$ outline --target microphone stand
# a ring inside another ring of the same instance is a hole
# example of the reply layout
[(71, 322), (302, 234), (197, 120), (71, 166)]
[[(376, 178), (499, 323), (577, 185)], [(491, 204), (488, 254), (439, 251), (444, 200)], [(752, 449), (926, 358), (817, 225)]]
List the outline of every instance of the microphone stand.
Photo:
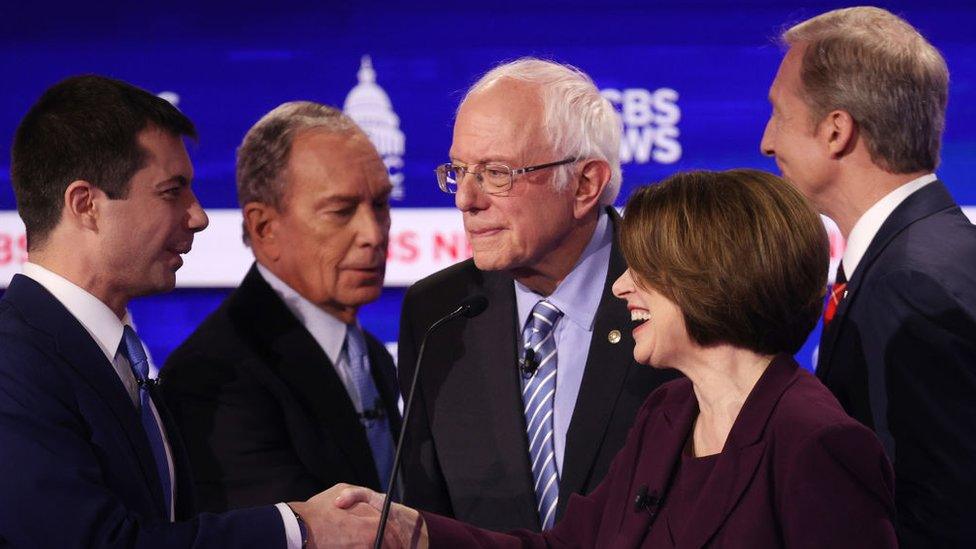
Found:
[(432, 333), (446, 323), (460, 316), (471, 318), (480, 314), (487, 306), (487, 299), (481, 295), (473, 295), (464, 299), (454, 311), (438, 320), (428, 328), (422, 340), (411, 381), (410, 388), (405, 404), (401, 427), (395, 452), (391, 475), (388, 485), (374, 543), (374, 549), (381, 549), (383, 537), (388, 519), (391, 506), (391, 495), (398, 475), (403, 445), (417, 385), (419, 377), (420, 367), (428, 338)]

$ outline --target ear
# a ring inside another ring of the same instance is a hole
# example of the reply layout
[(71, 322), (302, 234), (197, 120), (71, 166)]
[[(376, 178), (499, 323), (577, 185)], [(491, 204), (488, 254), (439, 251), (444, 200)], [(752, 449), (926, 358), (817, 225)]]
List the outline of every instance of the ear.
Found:
[(64, 193), (64, 205), (62, 209), (62, 221), (87, 230), (97, 231), (99, 210), (97, 204), (98, 199), (108, 199), (106, 194), (86, 180), (75, 180), (69, 184)]
[(280, 216), (278, 211), (272, 206), (259, 202), (249, 202), (243, 206), (244, 228), (249, 237), (251, 246), (254, 253), (271, 262), (275, 261), (280, 257), (281, 243), (277, 237), (277, 229)]
[(828, 113), (821, 125), (820, 131), (827, 147), (827, 151), (831, 158), (836, 159), (841, 158), (853, 150), (857, 140), (857, 123), (848, 112), (841, 110), (835, 110)]
[(608, 161), (596, 159), (585, 160), (577, 179), (577, 184), (575, 189), (574, 214), (577, 219), (581, 219), (587, 216), (594, 208), (599, 207), (600, 197), (608, 184), (612, 173)]

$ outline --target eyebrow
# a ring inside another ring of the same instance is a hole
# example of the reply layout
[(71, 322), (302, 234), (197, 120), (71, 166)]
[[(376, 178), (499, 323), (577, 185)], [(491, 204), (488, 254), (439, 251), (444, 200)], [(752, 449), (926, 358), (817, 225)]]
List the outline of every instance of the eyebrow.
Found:
[(361, 195), (349, 194), (343, 195), (331, 195), (323, 197), (316, 202), (321, 206), (335, 204), (350, 204), (357, 203), (361, 200)]
[(452, 163), (461, 163), (467, 165), (473, 165), (495, 163), (499, 163), (508, 165), (512, 165), (514, 162), (510, 159), (502, 157), (488, 157), (482, 158), (474, 162), (466, 163), (455, 157), (451, 156), (450, 159)]
[(190, 180), (186, 177), (182, 175), (176, 175), (160, 181), (155, 184), (157, 187), (172, 183), (175, 183), (182, 187), (190, 186)]

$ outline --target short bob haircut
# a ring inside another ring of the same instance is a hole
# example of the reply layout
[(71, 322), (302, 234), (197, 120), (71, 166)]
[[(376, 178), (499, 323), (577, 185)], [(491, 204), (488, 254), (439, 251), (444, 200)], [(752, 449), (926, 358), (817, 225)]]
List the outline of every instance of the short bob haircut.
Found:
[(791, 185), (771, 174), (753, 169), (736, 169), (722, 172), (696, 171), (676, 174), (657, 184), (638, 188), (627, 202), (621, 233), (622, 251), (638, 285), (655, 290), (674, 302), (682, 311), (689, 336), (701, 346), (725, 343), (764, 354), (797, 353), (818, 321), (825, 296), (829, 256), (827, 235), (821, 218)]

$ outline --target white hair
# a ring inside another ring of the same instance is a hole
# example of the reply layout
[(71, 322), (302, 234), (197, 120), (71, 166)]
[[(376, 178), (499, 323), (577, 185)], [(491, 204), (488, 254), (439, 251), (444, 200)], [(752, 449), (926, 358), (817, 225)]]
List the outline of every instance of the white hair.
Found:
[[(610, 179), (600, 197), (600, 205), (613, 204), (620, 190), (622, 176), (619, 158), (621, 135), (621, 122), (611, 103), (602, 96), (591, 78), (576, 67), (535, 58), (527, 57), (499, 65), (485, 74), (467, 91), (465, 98), (482, 91), (499, 80), (512, 79), (539, 85), (543, 109), (544, 130), (553, 150), (559, 157), (552, 161), (572, 156), (582, 159), (599, 159), (607, 162), (611, 170)], [(573, 165), (561, 166), (555, 180), (556, 190), (562, 190), (568, 185)]]

